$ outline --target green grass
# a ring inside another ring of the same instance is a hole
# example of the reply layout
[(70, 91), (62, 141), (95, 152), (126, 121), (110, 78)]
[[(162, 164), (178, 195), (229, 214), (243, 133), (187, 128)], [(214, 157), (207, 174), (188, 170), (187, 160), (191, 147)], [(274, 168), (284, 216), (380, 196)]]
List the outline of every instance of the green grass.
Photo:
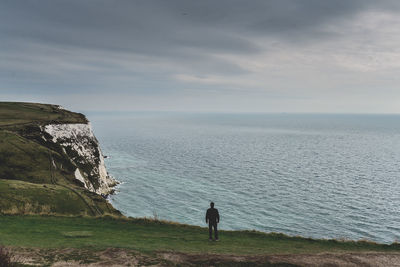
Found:
[(93, 235), (91, 231), (73, 231), (71, 232), (64, 232), (62, 233), (64, 237), (75, 238), (83, 238), (92, 237)]
[(72, 215), (82, 215), (95, 216), (105, 214), (109, 214), (120, 217), (120, 213), (113, 208), (109, 203), (105, 201), (102, 197), (78, 187), (50, 184), (37, 184), (14, 180), (8, 180), (0, 179), (0, 214), (49, 214)]
[(120, 215), (112, 206), (99, 196), (75, 187), (73, 192), (69, 187), (52, 184), (35, 184), (21, 181), (0, 179), (0, 214), (52, 214), (75, 215), (92, 215), (109, 214)]
[(367, 251), (390, 252), (399, 252), (400, 248), (398, 244), (387, 245), (365, 242), (326, 240), (317, 240), (298, 237), (291, 237), (280, 234), (270, 234), (248, 231), (220, 231), (221, 242), (208, 242), (208, 229), (199, 227), (141, 219), (125, 219), (82, 217), (21, 216), (4, 216), (0, 217), (0, 243), (8, 246), (42, 248), (77, 248), (104, 249), (109, 247), (130, 249), (145, 253), (150, 253), (158, 251), (170, 251), (190, 253), (213, 253), (242, 255), (247, 254), (285, 254), (331, 252), (356, 252)]
[(57, 122), (70, 123), (85, 123), (86, 119), (83, 114), (71, 112), (63, 109), (59, 109), (56, 105), (52, 105), (35, 103), (13, 102), (0, 102), (0, 127), (20, 125), (21, 124), (36, 123), (40, 122), (41, 123)]
[(51, 183), (51, 169), (49, 156), (50, 152), (54, 158), (61, 158), (58, 154), (37, 143), (22, 137), (15, 133), (8, 131), (0, 131), (0, 178), (7, 179), (13, 179), (27, 181), (35, 183)]

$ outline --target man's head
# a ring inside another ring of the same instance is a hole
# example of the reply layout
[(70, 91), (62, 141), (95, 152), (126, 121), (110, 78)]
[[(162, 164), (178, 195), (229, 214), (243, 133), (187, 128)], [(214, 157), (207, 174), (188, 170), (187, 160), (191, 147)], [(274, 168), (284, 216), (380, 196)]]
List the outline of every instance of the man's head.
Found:
[(214, 208), (214, 202), (211, 202), (210, 204), (211, 208)]

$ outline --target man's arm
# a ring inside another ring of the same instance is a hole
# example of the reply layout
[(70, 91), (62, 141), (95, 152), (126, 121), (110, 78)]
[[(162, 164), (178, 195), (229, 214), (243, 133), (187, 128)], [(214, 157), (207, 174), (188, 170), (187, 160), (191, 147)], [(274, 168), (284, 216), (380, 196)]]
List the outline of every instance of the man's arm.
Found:
[(220, 218), (218, 210), (216, 211), (217, 217), (217, 223), (219, 223), (220, 219)]
[(207, 210), (205, 219), (206, 221), (206, 223), (208, 223), (209, 215), (209, 211)]

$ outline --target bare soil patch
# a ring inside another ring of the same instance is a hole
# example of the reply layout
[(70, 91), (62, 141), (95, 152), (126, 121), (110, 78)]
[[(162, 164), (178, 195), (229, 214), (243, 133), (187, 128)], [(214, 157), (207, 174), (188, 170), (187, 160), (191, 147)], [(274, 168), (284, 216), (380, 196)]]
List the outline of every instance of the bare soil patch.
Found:
[(42, 249), (20, 248), (10, 248), (14, 255), (14, 260), (25, 265), (40, 266), (54, 266), (58, 267), (67, 266), (85, 266), (89, 267), (112, 266), (322, 266), (326, 267), (331, 266), (344, 266), (348, 267), (359, 266), (400, 266), (400, 253), (386, 253), (376, 252), (354, 253), (330, 253), (308, 254), (274, 255), (235, 255), (213, 254), (193, 254), (174, 252), (159, 252), (153, 255), (144, 254), (136, 251), (127, 249), (111, 248), (105, 250), (97, 251), (86, 249)]

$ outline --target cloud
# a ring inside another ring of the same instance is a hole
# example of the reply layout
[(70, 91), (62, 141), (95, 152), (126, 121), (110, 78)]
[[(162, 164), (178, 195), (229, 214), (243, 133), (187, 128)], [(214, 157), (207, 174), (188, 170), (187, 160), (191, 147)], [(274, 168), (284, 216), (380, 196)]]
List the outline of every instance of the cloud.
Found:
[[(51, 0), (35, 1), (5, 0), (0, 3), (0, 94), (21, 98), (30, 94), (65, 98), (70, 94), (81, 94), (89, 98), (90, 94), (106, 95), (111, 90), (117, 94), (113, 101), (136, 98), (146, 99), (150, 109), (160, 107), (163, 100), (168, 99), (168, 108), (174, 108), (173, 102), (185, 98), (189, 108), (235, 110), (239, 102), (243, 105), (242, 110), (262, 109), (262, 99), (304, 99), (293, 104), (269, 105), (283, 109), (296, 108), (301, 111), (313, 106), (312, 99), (325, 102), (337, 97), (347, 96), (355, 101), (360, 91), (368, 92), (369, 98), (387, 99), (400, 96), (392, 91), (399, 86), (400, 51), (398, 47), (400, 32), (399, 1), (347, 0), (328, 1), (312, 0), (251, 0), (188, 1), (184, 0), (109, 1), (103, 0)], [(230, 94), (229, 101), (213, 101), (226, 95)], [(82, 97), (81, 104), (78, 98), (73, 105), (80, 105), (88, 100)], [(369, 104), (353, 105), (363, 109)], [(205, 105), (207, 99), (216, 106)], [(122, 108), (131, 109), (130, 105), (125, 104)], [(197, 103), (190, 98), (204, 100)], [(323, 104), (314, 109), (319, 111)], [(100, 109), (94, 103), (92, 108)], [(353, 109), (348, 102), (348, 110)], [(324, 95), (332, 96), (326, 100)]]

